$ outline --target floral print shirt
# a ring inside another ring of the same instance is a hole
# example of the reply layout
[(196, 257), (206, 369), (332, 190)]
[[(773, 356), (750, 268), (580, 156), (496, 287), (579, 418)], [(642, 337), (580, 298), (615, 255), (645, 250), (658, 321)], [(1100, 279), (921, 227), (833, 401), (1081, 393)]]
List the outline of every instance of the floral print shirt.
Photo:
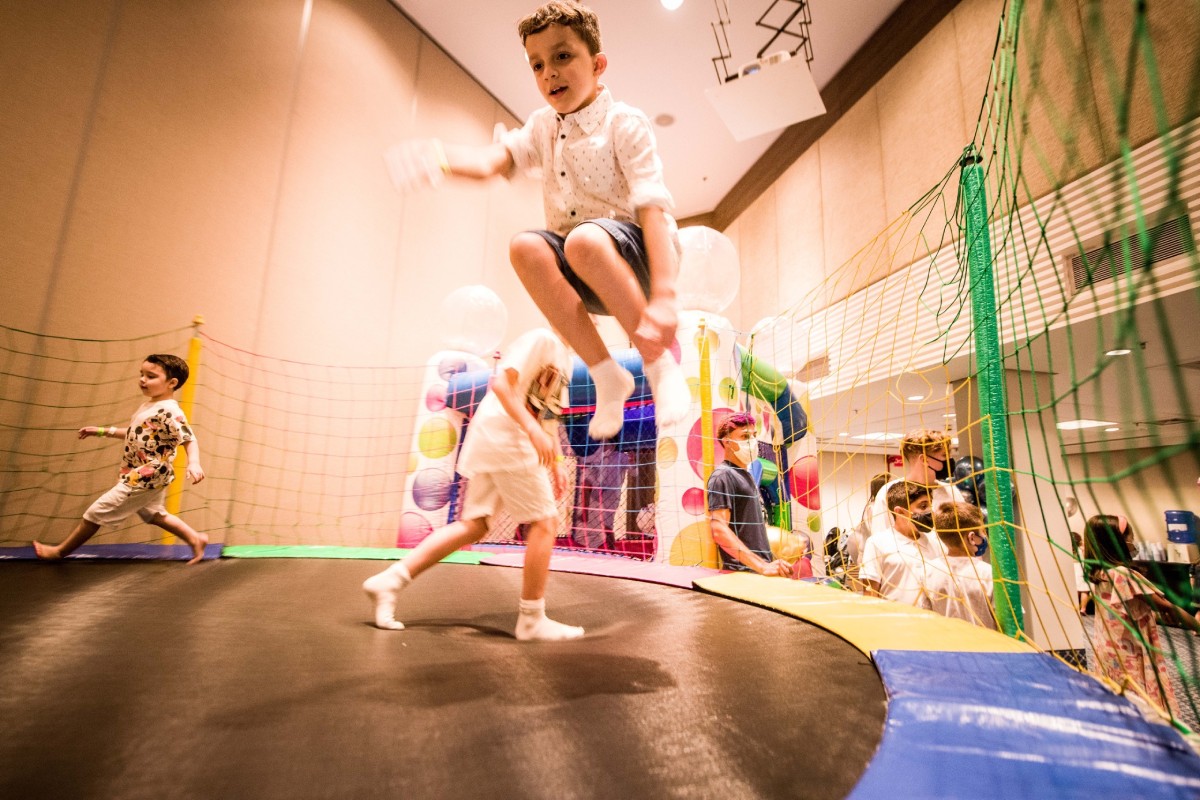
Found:
[(1123, 567), (1107, 569), (1105, 580), (1095, 584), (1096, 603), (1094, 640), (1093, 644), (1097, 660), (1104, 675), (1122, 687), (1133, 686), (1162, 708), (1178, 716), (1178, 708), (1162, 651), (1162, 643), (1152, 606), (1144, 599), (1145, 595), (1162, 593), (1148, 579)]
[(177, 447), (194, 440), (194, 436), (183, 412), (174, 399), (146, 402), (132, 415), (125, 440), (120, 480), (131, 488), (154, 489), (168, 486), (174, 478), (173, 463)]

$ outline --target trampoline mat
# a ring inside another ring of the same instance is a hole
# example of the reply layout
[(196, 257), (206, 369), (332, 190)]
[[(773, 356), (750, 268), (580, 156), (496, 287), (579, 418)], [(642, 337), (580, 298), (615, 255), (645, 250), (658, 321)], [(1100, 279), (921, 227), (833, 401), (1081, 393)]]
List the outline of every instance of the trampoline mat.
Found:
[(417, 798), (844, 797), (862, 774), (882, 736), (886, 695), (868, 657), (828, 632), (771, 611), (695, 591), (585, 575), (552, 573), (547, 602), (552, 617), (588, 628), (588, 636), (576, 642), (524, 644), (511, 638), (521, 574), (517, 569), (441, 564), (404, 591), (397, 614), (409, 629), (392, 633), (372, 628), (359, 583), (381, 567), (377, 561), (231, 559), (189, 567), (171, 563), (5, 563), (0, 568), (0, 671), (7, 687), (0, 695), (0, 797), (94, 797)]

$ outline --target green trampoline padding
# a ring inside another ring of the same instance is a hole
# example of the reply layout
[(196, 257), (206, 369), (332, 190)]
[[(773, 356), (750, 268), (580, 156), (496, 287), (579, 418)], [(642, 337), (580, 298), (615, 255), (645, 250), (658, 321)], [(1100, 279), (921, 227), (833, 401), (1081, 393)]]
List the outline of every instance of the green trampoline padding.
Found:
[[(399, 560), (409, 553), (408, 549), (386, 548), (322, 546), (286, 545), (276, 546), (268, 545), (237, 545), (223, 547), (222, 556), (230, 558), (294, 558), (327, 559), (392, 560)], [(442, 562), (465, 564), (478, 564), (491, 553), (458, 551), (445, 558)]]

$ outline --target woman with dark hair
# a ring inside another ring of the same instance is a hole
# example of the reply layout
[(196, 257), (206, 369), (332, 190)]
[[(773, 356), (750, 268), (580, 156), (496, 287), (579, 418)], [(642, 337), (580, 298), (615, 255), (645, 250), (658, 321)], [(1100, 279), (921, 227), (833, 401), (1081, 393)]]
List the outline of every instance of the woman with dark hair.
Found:
[(1178, 716), (1178, 708), (1170, 681), (1155, 616), (1156, 611), (1175, 619), (1193, 631), (1200, 631), (1200, 622), (1170, 602), (1156, 586), (1133, 567), (1130, 545), (1135, 535), (1126, 517), (1114, 515), (1095, 515), (1087, 520), (1083, 536), (1085, 569), (1094, 588), (1095, 610), (1094, 648), (1100, 672), (1123, 690), (1131, 689), (1138, 695), (1174, 717)]

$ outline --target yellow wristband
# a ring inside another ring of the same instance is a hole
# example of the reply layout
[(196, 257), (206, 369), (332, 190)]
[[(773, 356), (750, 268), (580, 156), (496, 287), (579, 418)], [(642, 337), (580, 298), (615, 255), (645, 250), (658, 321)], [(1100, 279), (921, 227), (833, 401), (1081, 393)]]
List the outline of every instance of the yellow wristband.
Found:
[(435, 138), (432, 143), (439, 168), (444, 175), (451, 176), (452, 172), (443, 144), (440, 140)]

